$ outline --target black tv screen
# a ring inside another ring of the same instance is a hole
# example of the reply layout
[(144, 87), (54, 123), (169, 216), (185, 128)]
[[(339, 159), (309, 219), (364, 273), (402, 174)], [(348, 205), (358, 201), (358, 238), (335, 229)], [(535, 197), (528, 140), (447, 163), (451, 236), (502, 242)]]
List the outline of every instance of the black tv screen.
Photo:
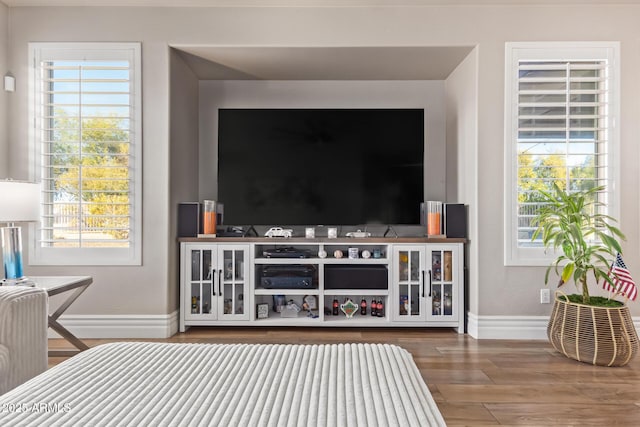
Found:
[(233, 225), (308, 225), (419, 224), (420, 203), (424, 200), (424, 109), (220, 109), (218, 128), (218, 199), (223, 202), (225, 223)]

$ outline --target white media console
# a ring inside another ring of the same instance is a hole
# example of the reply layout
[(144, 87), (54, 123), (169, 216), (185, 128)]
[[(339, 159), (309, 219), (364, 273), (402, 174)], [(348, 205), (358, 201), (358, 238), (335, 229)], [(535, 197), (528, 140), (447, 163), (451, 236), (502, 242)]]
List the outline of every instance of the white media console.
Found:
[[(464, 310), (463, 239), (397, 238), (340, 238), (336, 239), (272, 238), (180, 238), (180, 332), (191, 326), (290, 326), (373, 327), (453, 327), (464, 333)], [(337, 316), (334, 309), (335, 302), (342, 306), (348, 298), (360, 307), (352, 318), (347, 317), (339, 307)], [(383, 306), (381, 312), (371, 316), (372, 301)], [(366, 314), (360, 313), (362, 300), (366, 301)], [(309, 305), (311, 310), (293, 310)], [(291, 300), (296, 306), (286, 307)]]

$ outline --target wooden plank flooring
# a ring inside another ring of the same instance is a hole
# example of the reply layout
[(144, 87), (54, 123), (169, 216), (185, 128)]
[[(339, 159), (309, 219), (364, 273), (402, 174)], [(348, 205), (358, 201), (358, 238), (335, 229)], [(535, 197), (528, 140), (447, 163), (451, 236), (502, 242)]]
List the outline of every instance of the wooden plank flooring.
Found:
[[(395, 329), (235, 328), (192, 328), (186, 332), (164, 340), (144, 340), (148, 341), (210, 343), (319, 343), (363, 342), (396, 344), (410, 351), (449, 426), (636, 426), (640, 425), (640, 357), (623, 368), (596, 367), (570, 360), (554, 351), (547, 341), (476, 340), (465, 335), (460, 335), (449, 329)], [(50, 340), (50, 348), (64, 348), (67, 344), (62, 340)], [(85, 340), (89, 346), (122, 340)], [(50, 367), (66, 358), (49, 358)]]

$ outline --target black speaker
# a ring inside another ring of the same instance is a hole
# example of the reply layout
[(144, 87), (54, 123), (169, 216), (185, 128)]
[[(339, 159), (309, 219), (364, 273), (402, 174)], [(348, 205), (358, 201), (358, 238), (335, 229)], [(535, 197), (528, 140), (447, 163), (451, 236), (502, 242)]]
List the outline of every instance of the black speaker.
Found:
[(200, 226), (201, 217), (200, 212), (200, 202), (182, 202), (178, 204), (178, 212), (177, 219), (178, 223), (177, 230), (177, 237), (197, 237), (200, 232), (201, 227)]
[(467, 238), (467, 210), (465, 204), (444, 204), (444, 227), (445, 235), (449, 238)]
[(325, 272), (324, 283), (325, 289), (388, 289), (388, 271), (386, 266), (382, 265), (325, 265)]

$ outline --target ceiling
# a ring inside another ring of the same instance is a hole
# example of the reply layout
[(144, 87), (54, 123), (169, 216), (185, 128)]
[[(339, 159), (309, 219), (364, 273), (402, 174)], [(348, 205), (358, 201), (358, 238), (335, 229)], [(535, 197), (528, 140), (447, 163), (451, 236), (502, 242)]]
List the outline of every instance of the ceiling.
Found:
[(469, 46), (448, 47), (223, 47), (201, 46), (173, 46), (200, 80), (406, 80), (444, 80), (470, 52), (474, 48)]

